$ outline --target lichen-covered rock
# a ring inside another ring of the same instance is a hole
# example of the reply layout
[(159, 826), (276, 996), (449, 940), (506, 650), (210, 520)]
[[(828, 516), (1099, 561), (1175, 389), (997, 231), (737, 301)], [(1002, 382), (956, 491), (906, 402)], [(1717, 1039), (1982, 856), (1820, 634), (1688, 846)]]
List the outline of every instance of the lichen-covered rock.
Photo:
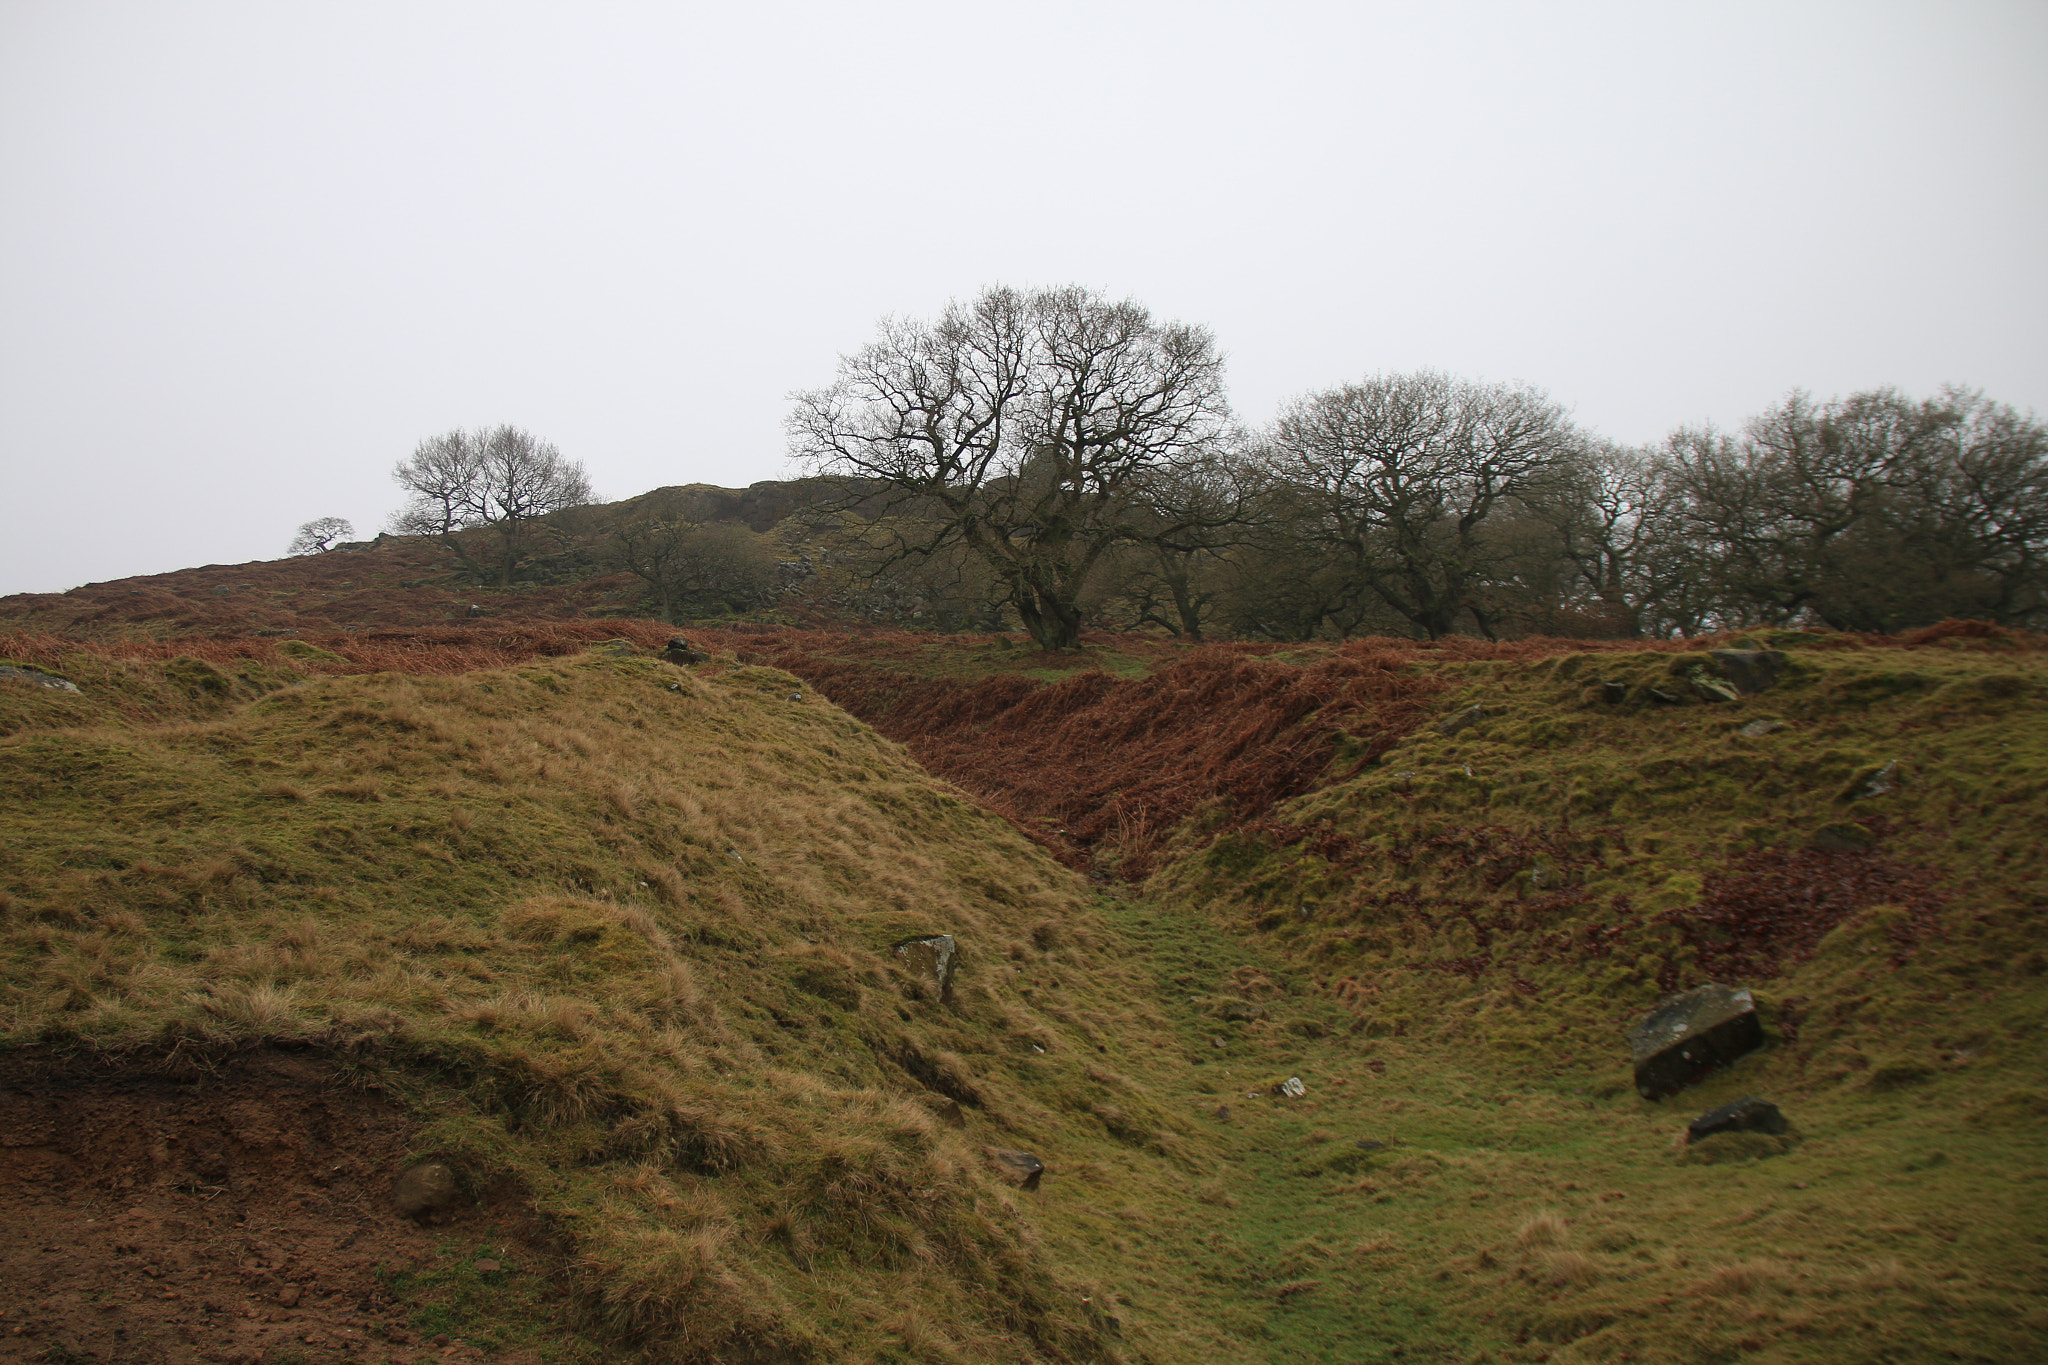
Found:
[(13, 678), (52, 690), (76, 693), (82, 691), (77, 685), (64, 678), (27, 665), (19, 664), (0, 663), (0, 677)]
[(938, 934), (905, 940), (894, 945), (894, 951), (912, 970), (929, 979), (941, 1000), (950, 999), (952, 982), (957, 956), (957, 946), (952, 934)]
[(1750, 990), (1711, 983), (1668, 998), (1628, 1030), (1637, 1091), (1645, 1098), (1660, 1099), (1673, 1095), (1763, 1045), (1764, 1038)]

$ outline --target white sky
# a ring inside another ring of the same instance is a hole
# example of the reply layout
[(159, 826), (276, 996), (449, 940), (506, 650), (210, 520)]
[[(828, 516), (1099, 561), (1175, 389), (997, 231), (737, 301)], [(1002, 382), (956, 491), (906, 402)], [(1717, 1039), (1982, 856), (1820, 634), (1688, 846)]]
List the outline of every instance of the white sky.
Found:
[(1968, 383), (2021, 407), (2048, 411), (2048, 11), (2040, 0), (1921, 3), (1286, 3), (1106, 0), (1083, 3), (178, 3), (0, 0), (0, 594), (280, 554), (300, 521), (346, 515), (366, 537), (400, 501), (388, 470), (422, 438), (459, 425), (518, 423), (582, 460), (607, 499), (691, 480), (736, 485), (787, 475), (781, 426), (789, 390), (823, 384), (886, 312), (924, 315), (989, 283), (1088, 285), (1216, 330), (1242, 416), (1263, 423), (1284, 398), (1374, 372), (1424, 367), (1540, 385), (1609, 437), (1649, 442), (1681, 422), (1734, 423), (1789, 391)]

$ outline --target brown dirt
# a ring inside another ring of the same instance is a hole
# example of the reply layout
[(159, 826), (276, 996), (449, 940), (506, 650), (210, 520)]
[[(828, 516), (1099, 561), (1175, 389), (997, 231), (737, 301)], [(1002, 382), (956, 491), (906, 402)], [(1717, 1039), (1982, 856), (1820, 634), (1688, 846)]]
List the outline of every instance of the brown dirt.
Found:
[(185, 1073), (133, 1064), (82, 1072), (46, 1058), (0, 1058), (0, 1286), (0, 1363), (105, 1361), (133, 1365), (194, 1361), (260, 1365), (284, 1361), (482, 1361), (493, 1358), (460, 1342), (424, 1337), (408, 1321), (411, 1309), (389, 1297), (383, 1272), (430, 1270), (451, 1260), (448, 1249), (494, 1235), (505, 1246), (504, 1275), (543, 1272), (545, 1254), (503, 1229), (517, 1208), (491, 1201), (445, 1213), (439, 1226), (426, 1228), (396, 1214), (389, 1198), (417, 1125), (389, 1098), (342, 1085), (331, 1065), (308, 1056), (272, 1051)]

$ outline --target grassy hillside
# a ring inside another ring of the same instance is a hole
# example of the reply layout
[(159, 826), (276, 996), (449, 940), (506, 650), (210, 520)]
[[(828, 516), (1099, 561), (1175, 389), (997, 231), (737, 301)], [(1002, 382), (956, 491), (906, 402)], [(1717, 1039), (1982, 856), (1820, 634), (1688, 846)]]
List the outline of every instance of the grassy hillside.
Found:
[[(0, 1039), (14, 1074), (81, 1080), (136, 1057), (201, 1068), (256, 1049), (297, 1049), (342, 1060), (355, 1083), (395, 1095), (422, 1120), (411, 1150), (450, 1164), (475, 1191), (512, 1183), (541, 1219), (578, 1315), (566, 1337), (547, 1307), (497, 1303), (466, 1331), (575, 1356), (579, 1341), (643, 1345), (684, 1360), (1114, 1360), (1122, 1349), (1088, 1304), (1087, 1259), (1048, 1249), (1046, 1228), (1100, 1206), (1105, 1188), (1163, 1190), (1200, 1162), (1132, 1080), (1173, 1044), (1087, 906), (1083, 886), (1000, 822), (923, 776), (899, 750), (780, 672), (710, 664), (697, 677), (623, 647), (509, 669), (440, 676), (301, 676), (282, 661), (227, 672), (197, 661), (46, 660), (86, 688), (76, 696), (7, 680), (0, 778), (9, 794)], [(962, 962), (948, 999), (891, 945), (935, 932), (957, 935)], [(984, 1147), (1031, 1149), (1052, 1169), (1038, 1195), (1011, 1190)]]
[[(1300, 1294), (1301, 1339), (1334, 1341), (1357, 1322), (1354, 1293), (1431, 1303), (1438, 1335), (1459, 1347), (1556, 1360), (2019, 1360), (2048, 1349), (2048, 1088), (2044, 849), (2048, 844), (2048, 663), (2035, 643), (1994, 634), (1935, 637), (1910, 650), (1792, 637), (1785, 681), (1748, 700), (1709, 702), (1689, 681), (1716, 672), (1705, 653), (1568, 655), (1540, 664), (1451, 664), (1436, 723), (1416, 729), (1376, 761), (1212, 842), (1184, 831), (1180, 854), (1144, 887), (1147, 905), (1231, 927), (1292, 969), (1281, 984), (1190, 976), (1231, 1047), (1267, 1073), (1300, 1068), (1317, 1100), (1254, 1103), (1256, 1190), (1291, 1187), (1268, 1248), (1320, 1287)], [(1708, 980), (1754, 987), (1771, 1044), (1716, 1078), (1661, 1104), (1634, 1094), (1622, 1030), (1664, 993)], [(1751, 1093), (1779, 1103), (1797, 1131), (1678, 1141), (1695, 1114)], [(1341, 1003), (1344, 1038), (1319, 1040), (1300, 1000)]]
[[(0, 1081), (20, 1092), (136, 1085), (144, 1071), (297, 1116), (295, 1057), (380, 1105), (326, 1147), (380, 1193), (333, 1241), (399, 1221), (380, 1192), (406, 1162), (440, 1160), (464, 1182), (458, 1211), (363, 1270), (414, 1337), (354, 1350), (289, 1341), (307, 1360), (454, 1351), (460, 1359), (783, 1361), (2014, 1361), (2048, 1349), (2048, 1076), (2040, 850), (2048, 833), (2048, 656), (2038, 640), (1964, 628), (1895, 641), (1778, 637), (1792, 668), (1772, 691), (1728, 701), (1706, 649), (1505, 645), (1180, 648), (1122, 640), (1054, 668), (999, 641), (713, 632), (714, 661), (685, 671), (647, 657), (665, 626), (569, 624), (80, 645), (20, 635), (0, 652), (78, 683), (76, 694), (0, 678), (0, 774), (12, 799), (1, 879)], [(1726, 1073), (1661, 1104), (1634, 1094), (1622, 1030), (1663, 993), (1710, 978), (1755, 988), (1771, 1042)], [(1796, 1131), (1678, 1143), (1690, 1117), (1748, 1093), (1779, 1103)], [(951, 998), (894, 944), (943, 931), (962, 944)], [(103, 1221), (134, 1194), (85, 1164), (66, 1200)], [(238, 1180), (157, 1176), (163, 1207), (243, 1198)], [(1016, 1189), (989, 1148), (1030, 1150), (1050, 1168), (1038, 1190)], [(293, 1334), (269, 1294), (245, 1321)], [(310, 1175), (275, 1222), (311, 1213)]]

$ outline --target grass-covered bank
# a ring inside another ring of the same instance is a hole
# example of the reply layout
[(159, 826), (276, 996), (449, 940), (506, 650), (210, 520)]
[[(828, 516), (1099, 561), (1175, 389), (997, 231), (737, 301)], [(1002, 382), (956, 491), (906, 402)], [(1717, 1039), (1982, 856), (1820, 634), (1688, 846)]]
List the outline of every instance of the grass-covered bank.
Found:
[[(1916, 652), (1791, 646), (1791, 673), (1773, 690), (1735, 701), (1689, 685), (1705, 655), (1567, 656), (1539, 665), (1466, 664), (1431, 723), (1372, 763), (1215, 842), (1194, 836), (1144, 890), (1152, 915), (1212, 918), (1288, 976), (1189, 977), (1205, 1022), (1264, 1079), (1298, 1068), (1311, 1089), (1304, 1101), (1230, 1101), (1245, 1147), (1244, 1210), (1265, 1199), (1268, 1255), (1303, 1282), (1274, 1329), (1330, 1341), (1356, 1323), (1360, 1296), (1432, 1308), (1409, 1340), (1515, 1360), (1823, 1360), (2032, 1359), (2048, 1347), (2048, 1077), (2040, 851), (2048, 842), (2048, 670), (2039, 651), (1968, 637)], [(1772, 1044), (1720, 1076), (1661, 1104), (1634, 1095), (1622, 1029), (1664, 992), (1710, 979), (1755, 986)], [(1777, 1101), (1798, 1128), (1791, 1142), (1744, 1134), (1678, 1146), (1687, 1119), (1747, 1093)], [(1308, 1002), (1343, 1008), (1337, 1036), (1322, 1039)], [(1216, 1079), (1207, 1087), (1227, 1097), (1246, 1073)]]
[[(926, 778), (897, 749), (781, 673), (712, 663), (695, 675), (647, 658), (599, 653), (459, 676), (243, 677), (208, 690), (207, 714), (149, 725), (128, 707), (101, 725), (63, 725), (76, 696), (13, 684), (14, 733), (0, 743), (0, 781), (8, 792), (0, 1043), (14, 1061), (72, 1075), (136, 1058), (181, 1067), (280, 1045), (337, 1058), (422, 1116), (415, 1151), (450, 1163), (476, 1187), (516, 1185), (553, 1233), (587, 1338), (695, 1360), (1112, 1360), (1124, 1352), (1046, 1232), (1104, 1182), (1162, 1188), (1200, 1160), (1132, 1078), (1170, 1047), (1134, 970), (1111, 949), (1079, 883), (1002, 823)], [(891, 946), (933, 932), (957, 935), (962, 961), (948, 1000)], [(983, 1152), (988, 1145), (1036, 1151), (1053, 1171), (1037, 1195), (1010, 1190)], [(175, 663), (123, 665), (150, 689), (183, 692)], [(89, 690), (117, 681), (74, 668)]]

